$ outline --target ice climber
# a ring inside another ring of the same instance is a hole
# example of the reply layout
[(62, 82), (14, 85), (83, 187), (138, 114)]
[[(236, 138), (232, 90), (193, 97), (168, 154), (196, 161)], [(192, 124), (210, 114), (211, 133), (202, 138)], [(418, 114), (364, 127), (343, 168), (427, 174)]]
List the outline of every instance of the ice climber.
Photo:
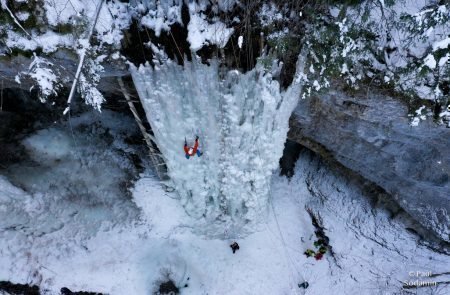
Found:
[(317, 260), (321, 260), (323, 258), (323, 254), (321, 253), (315, 253), (317, 254), (313, 257)]
[(230, 246), (233, 252), (233, 255), (238, 249), (239, 251), (239, 246), (237, 242), (233, 242)]
[(198, 146), (199, 146), (199, 137), (197, 136), (196, 135), (194, 147), (189, 147), (187, 144), (187, 142), (185, 138), (184, 149), (186, 158), (188, 159), (196, 154), (199, 158), (202, 154)]
[(307, 249), (304, 253), (305, 256), (306, 254), (306, 257), (312, 257), (316, 254), (315, 251), (314, 251), (311, 249)]

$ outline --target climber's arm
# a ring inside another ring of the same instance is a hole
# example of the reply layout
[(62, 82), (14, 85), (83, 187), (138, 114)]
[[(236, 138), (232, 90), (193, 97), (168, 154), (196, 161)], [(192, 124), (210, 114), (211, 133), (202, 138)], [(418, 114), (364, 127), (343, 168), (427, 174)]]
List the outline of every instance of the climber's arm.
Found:
[(195, 140), (195, 143), (193, 149), (193, 153), (194, 155), (197, 151), (199, 143), (198, 138), (198, 136)]

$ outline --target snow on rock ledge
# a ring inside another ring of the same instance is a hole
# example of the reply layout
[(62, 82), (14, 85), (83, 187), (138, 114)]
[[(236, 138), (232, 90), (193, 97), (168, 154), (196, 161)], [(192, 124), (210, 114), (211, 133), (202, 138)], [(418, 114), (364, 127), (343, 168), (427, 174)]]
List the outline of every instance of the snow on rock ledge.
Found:
[(233, 32), (233, 28), (227, 28), (225, 24), (217, 20), (214, 24), (209, 24), (204, 14), (191, 14), (191, 18), (188, 27), (188, 35), (187, 39), (191, 45), (189, 46), (192, 50), (196, 51), (200, 49), (205, 45), (212, 44), (216, 45), (220, 48), (224, 48), (227, 43)]
[[(199, 1), (199, 3), (193, 2), (189, 3), (188, 8), (189, 8), (190, 20), (187, 26), (188, 32), (187, 40), (190, 44), (190, 50), (197, 51), (205, 45), (215, 45), (220, 48), (224, 48), (235, 29), (231, 28), (228, 28), (226, 24), (215, 18), (213, 23), (208, 22), (207, 13), (205, 12), (206, 2)], [(219, 1), (217, 9), (224, 11), (229, 10), (234, 5), (234, 1), (229, 1), (225, 4)]]

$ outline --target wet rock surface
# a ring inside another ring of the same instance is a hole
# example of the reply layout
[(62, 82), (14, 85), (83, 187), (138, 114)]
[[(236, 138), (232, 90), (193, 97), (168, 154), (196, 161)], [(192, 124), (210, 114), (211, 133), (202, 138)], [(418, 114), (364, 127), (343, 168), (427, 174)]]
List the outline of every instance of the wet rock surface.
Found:
[(290, 120), (291, 127), (288, 138), (311, 149), (326, 159), (337, 162), (381, 187), (389, 193), (401, 207), (424, 226), (432, 231), (445, 241), (450, 241), (450, 180), (450, 150), (448, 146), (450, 139), (450, 129), (436, 124), (430, 119), (422, 122), (416, 127), (410, 126), (407, 114), (407, 106), (397, 99), (382, 95), (367, 93), (351, 96), (340, 91), (332, 91), (330, 93), (301, 100)]

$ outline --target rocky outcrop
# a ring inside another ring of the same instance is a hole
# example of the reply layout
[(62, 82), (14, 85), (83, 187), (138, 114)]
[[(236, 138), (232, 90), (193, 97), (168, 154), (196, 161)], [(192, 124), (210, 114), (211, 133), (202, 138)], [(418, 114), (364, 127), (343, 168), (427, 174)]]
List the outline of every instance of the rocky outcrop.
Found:
[[(34, 285), (20, 284), (15, 284), (8, 281), (0, 281), (0, 294), (23, 295), (34, 295), (47, 294), (47, 292), (41, 293), (38, 286)], [(63, 295), (102, 295), (102, 293), (79, 291), (74, 292), (67, 288), (68, 287), (63, 287), (60, 294)]]
[(17, 284), (12, 283), (8, 281), (0, 281), (0, 294), (24, 295), (40, 295), (39, 288), (39, 287), (35, 285)]
[(431, 119), (420, 123), (418, 127), (411, 127), (407, 115), (407, 106), (399, 100), (387, 96), (374, 94), (364, 94), (352, 96), (340, 91), (332, 91), (330, 93), (301, 100), (290, 121), (291, 125), (288, 137), (318, 153), (325, 158), (339, 163), (386, 190), (404, 210), (424, 226), (435, 233), (443, 240), (450, 241), (450, 129), (435, 124)]

